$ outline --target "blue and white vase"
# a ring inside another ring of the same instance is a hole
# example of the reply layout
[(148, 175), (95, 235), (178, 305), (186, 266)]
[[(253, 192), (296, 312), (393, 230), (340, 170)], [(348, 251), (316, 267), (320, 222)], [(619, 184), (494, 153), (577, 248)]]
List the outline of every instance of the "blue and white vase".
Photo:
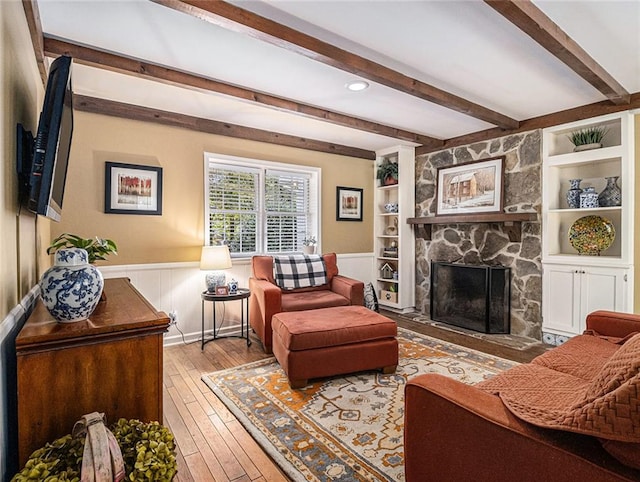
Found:
[(56, 251), (54, 266), (45, 272), (40, 281), (41, 298), (46, 308), (55, 319), (60, 322), (74, 322), (87, 319), (95, 309), (100, 299), (104, 284), (103, 276), (99, 270), (88, 262), (88, 254), (86, 250), (79, 248), (67, 248)]
[(607, 182), (606, 186), (603, 190), (598, 197), (600, 207), (604, 207), (621, 206), (621, 190), (617, 183), (619, 176), (612, 176), (605, 178)]
[(582, 193), (582, 189), (580, 187), (580, 183), (583, 179), (571, 179), (569, 181), (570, 185), (570, 189), (567, 191), (566, 196), (568, 207), (572, 209), (576, 209), (580, 207), (580, 194)]

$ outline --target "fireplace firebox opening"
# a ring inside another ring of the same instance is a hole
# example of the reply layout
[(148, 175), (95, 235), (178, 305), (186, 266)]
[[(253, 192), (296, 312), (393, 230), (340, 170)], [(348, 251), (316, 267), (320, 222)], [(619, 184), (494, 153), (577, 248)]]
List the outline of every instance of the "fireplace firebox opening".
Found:
[(478, 266), (453, 263), (431, 262), (430, 318), (434, 320), (488, 334), (510, 334), (510, 281), (511, 275), (510, 268), (499, 266)]

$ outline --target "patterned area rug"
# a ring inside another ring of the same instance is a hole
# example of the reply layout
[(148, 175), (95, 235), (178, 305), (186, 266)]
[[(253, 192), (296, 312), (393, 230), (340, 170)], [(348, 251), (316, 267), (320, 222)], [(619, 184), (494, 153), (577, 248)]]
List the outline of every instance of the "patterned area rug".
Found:
[(399, 328), (400, 361), (396, 374), (386, 375), (373, 371), (319, 380), (301, 390), (291, 390), (284, 373), (274, 357), (231, 369), (205, 375), (201, 378), (234, 414), (263, 448), (293, 481), (404, 481), (403, 435), (404, 387), (406, 380), (423, 373), (438, 373), (469, 384), (477, 383), (517, 364), (515, 363)]

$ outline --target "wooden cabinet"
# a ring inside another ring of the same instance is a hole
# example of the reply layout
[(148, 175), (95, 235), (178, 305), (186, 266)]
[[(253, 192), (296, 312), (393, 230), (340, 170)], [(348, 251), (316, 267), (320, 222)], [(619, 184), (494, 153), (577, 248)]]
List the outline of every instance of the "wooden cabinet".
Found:
[[(598, 309), (633, 311), (633, 254), (634, 240), (633, 217), (634, 195), (634, 155), (633, 116), (627, 112), (603, 116), (545, 129), (543, 134), (542, 211), (543, 228), (542, 239), (543, 287), (543, 339), (548, 342), (578, 334), (584, 330), (584, 319), (589, 312)], [(569, 231), (574, 223), (585, 216), (598, 216), (610, 222), (615, 229), (615, 238), (611, 245), (597, 255), (580, 254), (569, 241)], [(605, 188), (609, 177), (618, 177), (617, 183), (621, 190), (620, 205), (583, 208), (571, 206), (566, 197), (571, 185), (570, 180), (580, 179), (579, 188), (592, 187), (599, 193)], [(607, 130), (601, 148), (575, 152), (569, 139), (570, 133), (595, 127)]]
[[(399, 311), (410, 311), (414, 309), (415, 303), (415, 238), (410, 225), (405, 221), (415, 215), (415, 148), (406, 146), (396, 146), (377, 153), (376, 167), (384, 162), (393, 162), (398, 164), (398, 184), (384, 186), (375, 179), (374, 233), (375, 237), (374, 243), (375, 257), (376, 289), (380, 304), (388, 309)], [(398, 209), (385, 209), (391, 205)]]
[(156, 311), (132, 285), (126, 278), (105, 280), (106, 301), (101, 302), (89, 319), (74, 323), (57, 323), (49, 314), (40, 300), (16, 339), (17, 364), (19, 457), (20, 465), (24, 464), (31, 453), (46, 443), (71, 432), (73, 425), (82, 415), (95, 411), (105, 412), (109, 425), (122, 417), (162, 422), (163, 410), (162, 398), (163, 378), (163, 333), (168, 329), (169, 319), (164, 313)]

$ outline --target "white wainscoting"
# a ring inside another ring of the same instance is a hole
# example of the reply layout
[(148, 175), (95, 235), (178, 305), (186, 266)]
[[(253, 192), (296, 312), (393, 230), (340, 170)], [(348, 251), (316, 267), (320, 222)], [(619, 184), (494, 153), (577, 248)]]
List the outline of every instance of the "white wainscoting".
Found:
[(0, 480), (9, 480), (20, 467), (18, 467), (17, 450), (17, 368), (15, 344), (16, 338), (34, 307), (39, 294), (39, 286), (35, 285), (30, 291), (9, 313), (0, 323), (0, 419), (1, 423), (0, 438)]
[[(201, 292), (205, 289), (204, 274), (199, 268), (199, 262), (186, 263), (171, 263), (107, 266), (99, 267), (105, 278), (113, 278), (124, 277), (129, 278), (138, 291), (157, 309), (168, 314), (172, 312), (176, 313), (177, 326), (171, 326), (164, 339), (164, 344), (169, 345), (184, 342), (194, 342), (201, 338)], [(374, 280), (374, 260), (373, 253), (338, 254), (338, 265), (340, 274), (367, 282)], [(240, 302), (216, 303), (216, 316), (219, 321), (224, 316), (225, 322), (219, 333), (235, 332), (239, 327), (240, 313)], [(228, 280), (235, 278), (241, 287), (247, 287), (251, 271), (250, 259), (233, 260), (233, 267), (225, 271)], [(210, 334), (212, 329), (211, 303), (205, 303), (205, 334)]]

